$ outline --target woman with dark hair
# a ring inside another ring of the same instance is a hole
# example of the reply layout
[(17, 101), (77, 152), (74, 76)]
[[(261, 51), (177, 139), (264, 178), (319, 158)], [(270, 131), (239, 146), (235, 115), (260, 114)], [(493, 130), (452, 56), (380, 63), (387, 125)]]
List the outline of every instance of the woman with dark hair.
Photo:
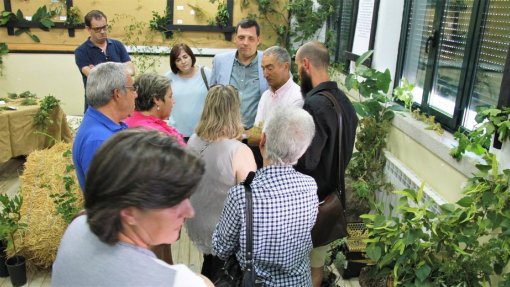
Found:
[(186, 222), (186, 228), (190, 238), (204, 255), (204, 260), (202, 268), (202, 274), (213, 279), (218, 269), (222, 267), (223, 263), (214, 253), (212, 249), (212, 234), (222, 212), (227, 193), (230, 188), (244, 180), (249, 172), (257, 170), (253, 154), (248, 146), (239, 141), (244, 130), (241, 120), (240, 109), (240, 99), (237, 90), (232, 86), (217, 85), (210, 89), (206, 99), (204, 109), (196, 128), (196, 134), (192, 135), (188, 142), (188, 148), (201, 156), (205, 163), (205, 172), (203, 180), (199, 185), (196, 192), (191, 198), (192, 203), (200, 212), (195, 218)]
[(183, 43), (174, 45), (170, 53), (170, 63), (171, 71), (167, 72), (166, 76), (171, 80), (172, 89), (174, 92), (174, 97), (177, 104), (171, 117), (170, 122), (184, 137), (187, 142), (194, 130), (204, 106), (205, 98), (208, 92), (211, 73), (210, 69), (205, 67), (195, 66), (196, 58), (189, 46)]
[(94, 157), (87, 176), (84, 195), (86, 215), (82, 215), (73, 220), (64, 234), (53, 266), (52, 279), (52, 286), (212, 286), (211, 282), (205, 278), (195, 274), (184, 265), (169, 265), (157, 259), (148, 247), (161, 244), (170, 244), (178, 239), (181, 227), (186, 219), (194, 216), (194, 211), (189, 199), (200, 181), (204, 172), (204, 165), (197, 157), (185, 151), (174, 139), (160, 132), (135, 129), (129, 129), (118, 133), (103, 144)]
[(148, 73), (140, 75), (135, 81), (134, 84), (138, 96), (135, 100), (135, 110), (133, 114), (123, 121), (130, 127), (143, 127), (158, 130), (176, 138), (181, 145), (185, 144), (182, 136), (175, 128), (168, 125), (166, 121), (172, 112), (174, 101), (169, 79), (163, 76), (153, 73)]

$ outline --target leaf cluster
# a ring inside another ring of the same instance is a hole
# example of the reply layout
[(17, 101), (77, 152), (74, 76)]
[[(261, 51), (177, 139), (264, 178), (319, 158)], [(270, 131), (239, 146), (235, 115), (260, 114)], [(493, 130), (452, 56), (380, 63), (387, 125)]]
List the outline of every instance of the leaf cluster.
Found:
[(497, 133), (499, 142), (503, 142), (510, 139), (510, 108), (499, 109), (492, 107), (478, 107), (475, 119), (477, 124), (472, 131), (463, 131), (459, 129), (453, 136), (458, 140), (458, 145), (450, 150), (450, 155), (455, 159), (460, 160), (467, 150), (478, 155), (484, 154), (490, 145), (493, 134)]
[[(80, 206), (77, 205), (78, 199), (73, 187), (75, 187), (76, 183), (74, 179), (70, 174), (74, 169), (74, 164), (70, 164), (66, 166), (65, 174), (62, 178), (64, 184), (65, 190), (63, 193), (54, 193), (50, 195), (55, 205), (56, 209), (56, 213), (61, 216), (64, 221), (68, 224), (71, 222), (74, 217), (80, 210)], [(68, 150), (63, 153), (63, 157), (70, 157), (72, 151)]]
[[(24, 15), (22, 11), (18, 9), (15, 13), (8, 11), (2, 11), (0, 15), (0, 26), (4, 26), (11, 25), (15, 26), (21, 24), (25, 24), (30, 22), (34, 22), (39, 24), (39, 28), (45, 31), (49, 31), (49, 29), (55, 26), (55, 24), (52, 19), (55, 16), (59, 13), (59, 10), (57, 9), (52, 10), (43, 5), (44, 6), (39, 7), (33, 15), (31, 21), (26, 20)], [(28, 35), (34, 42), (40, 42), (40, 40), (37, 36), (33, 34), (29, 28), (18, 28), (13, 32), (16, 36), (20, 35), (24, 33)]]
[(76, 27), (81, 25), (85, 23), (83, 23), (80, 9), (76, 6), (72, 6), (74, 7), (66, 7), (66, 16), (65, 25), (68, 27)]
[[(383, 215), (382, 208), (378, 208), (376, 214), (362, 215), (369, 231), (367, 255), (377, 263), (376, 273), (380, 276), (393, 275), (395, 286), (483, 286), (490, 281), (491, 275), (502, 275), (504, 267), (510, 262), (510, 191), (509, 187), (510, 169), (498, 173), (498, 163), (495, 155), (486, 152), (484, 156), (485, 164), (477, 165), (478, 173), (473, 176), (464, 190), (464, 196), (455, 204), (444, 204), (440, 206), (440, 213), (432, 212), (430, 200), (423, 203), (423, 186), (417, 191), (407, 189), (396, 193), (401, 195), (398, 205), (389, 219)], [(510, 280), (509, 276), (504, 276), (500, 286), (509, 286)]]
[(0, 238), (8, 241), (8, 249), (13, 249), (15, 254), (17, 253), (16, 247), (14, 241), (14, 237), (17, 231), (22, 230), (26, 228), (26, 224), (20, 222), (21, 216), (20, 212), (23, 201), (22, 195), (17, 195), (13, 197), (10, 197), (4, 194), (0, 194), (0, 201), (1, 205), (0, 214)]
[(434, 131), (438, 134), (440, 135), (444, 134), (444, 130), (441, 125), (441, 124), (435, 121), (435, 116), (426, 114), (421, 112), (418, 108), (414, 110), (411, 113), (414, 119), (424, 122), (426, 125), (425, 129)]
[(221, 27), (225, 27), (227, 26), (230, 15), (228, 11), (226, 2), (224, 1), (219, 1), (217, 10), (215, 18), (215, 22), (217, 26)]
[(367, 51), (356, 60), (354, 72), (349, 74), (346, 78), (345, 85), (348, 90), (354, 89), (359, 92), (360, 97), (360, 101), (353, 104), (360, 119), (359, 124), (359, 130), (357, 134), (355, 145), (356, 149), (348, 166), (347, 173), (353, 180), (354, 184), (353, 186), (359, 197), (368, 199), (373, 206), (376, 191), (385, 190), (389, 189), (389, 184), (387, 184), (383, 173), (385, 162), (383, 151), (386, 146), (386, 141), (387, 135), (391, 126), (391, 122), (394, 117), (394, 111), (403, 109), (402, 107), (394, 104), (390, 105), (392, 98), (387, 95), (391, 81), (391, 76), (388, 68), (384, 72), (362, 65), (371, 55), (373, 51)]
[(33, 124), (38, 130), (45, 131), (53, 122), (50, 116), (54, 109), (60, 105), (60, 101), (53, 96), (52, 95), (48, 95), (41, 100), (39, 109), (33, 118)]
[(0, 43), (0, 76), (4, 75), (3, 74), (3, 56), (8, 54), (9, 53), (8, 46), (6, 43)]

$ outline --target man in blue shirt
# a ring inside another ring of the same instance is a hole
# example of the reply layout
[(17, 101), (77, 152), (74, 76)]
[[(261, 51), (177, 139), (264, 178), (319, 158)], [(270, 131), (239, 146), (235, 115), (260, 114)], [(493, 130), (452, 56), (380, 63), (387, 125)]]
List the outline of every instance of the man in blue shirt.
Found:
[(100, 64), (90, 71), (87, 83), (86, 92), (87, 99), (90, 106), (85, 113), (83, 120), (79, 128), (74, 141), (72, 150), (73, 160), (80, 186), (83, 192), (85, 185), (85, 179), (89, 166), (96, 151), (102, 144), (115, 133), (128, 127), (121, 121), (126, 118), (134, 111), (135, 105), (135, 99), (137, 95), (132, 76), (133, 72), (128, 66), (118, 63), (109, 62)]
[(252, 127), (254, 122), (260, 98), (263, 92), (267, 90), (268, 86), (261, 67), (262, 56), (262, 52), (257, 51), (257, 47), (260, 42), (260, 28), (257, 22), (251, 19), (242, 19), (236, 27), (236, 34), (234, 40), (237, 50), (216, 55), (213, 60), (213, 66), (210, 85), (220, 84), (225, 85), (231, 84), (238, 89), (241, 101), (241, 112), (244, 126), (247, 130)]
[[(87, 78), (92, 68), (100, 63), (109, 62), (127, 63), (134, 72), (134, 68), (130, 58), (124, 45), (119, 41), (107, 38), (107, 32), (108, 28), (106, 15), (102, 12), (98, 10), (91, 10), (84, 18), (86, 29), (91, 36), (75, 50), (75, 61), (82, 75), (84, 86), (86, 89)], [(88, 106), (87, 98), (85, 98), (85, 112)]]

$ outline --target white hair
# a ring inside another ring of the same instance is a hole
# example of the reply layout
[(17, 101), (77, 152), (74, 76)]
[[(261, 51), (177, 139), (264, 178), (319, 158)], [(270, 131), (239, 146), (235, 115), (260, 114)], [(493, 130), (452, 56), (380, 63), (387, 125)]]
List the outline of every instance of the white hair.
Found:
[(294, 107), (278, 107), (270, 114), (269, 118), (265, 123), (263, 128), (266, 138), (265, 148), (266, 154), (266, 158), (270, 164), (295, 164), (304, 153), (311, 143), (315, 133), (315, 127), (312, 116), (303, 109)]

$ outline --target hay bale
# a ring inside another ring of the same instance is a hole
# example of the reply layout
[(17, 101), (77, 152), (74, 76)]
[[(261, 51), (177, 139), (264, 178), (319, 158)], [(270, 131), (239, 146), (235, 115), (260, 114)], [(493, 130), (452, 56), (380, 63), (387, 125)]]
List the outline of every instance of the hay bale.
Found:
[[(57, 143), (50, 149), (35, 151), (28, 156), (23, 174), (20, 178), (21, 192), (23, 199), (23, 204), (21, 210), (21, 221), (27, 224), (27, 229), (18, 236), (16, 243), (20, 253), (26, 257), (28, 263), (34, 267), (46, 269), (51, 267), (56, 257), (57, 250), (62, 236), (67, 226), (61, 215), (56, 213), (56, 207), (53, 200), (49, 195), (66, 192), (63, 177), (67, 175), (71, 176), (76, 184), (71, 185), (72, 192), (77, 195), (78, 200), (75, 204), (81, 208), (83, 204), (83, 197), (74, 170), (65, 170), (72, 164), (71, 149), (71, 143)], [(63, 156), (66, 151), (69, 156)]]

